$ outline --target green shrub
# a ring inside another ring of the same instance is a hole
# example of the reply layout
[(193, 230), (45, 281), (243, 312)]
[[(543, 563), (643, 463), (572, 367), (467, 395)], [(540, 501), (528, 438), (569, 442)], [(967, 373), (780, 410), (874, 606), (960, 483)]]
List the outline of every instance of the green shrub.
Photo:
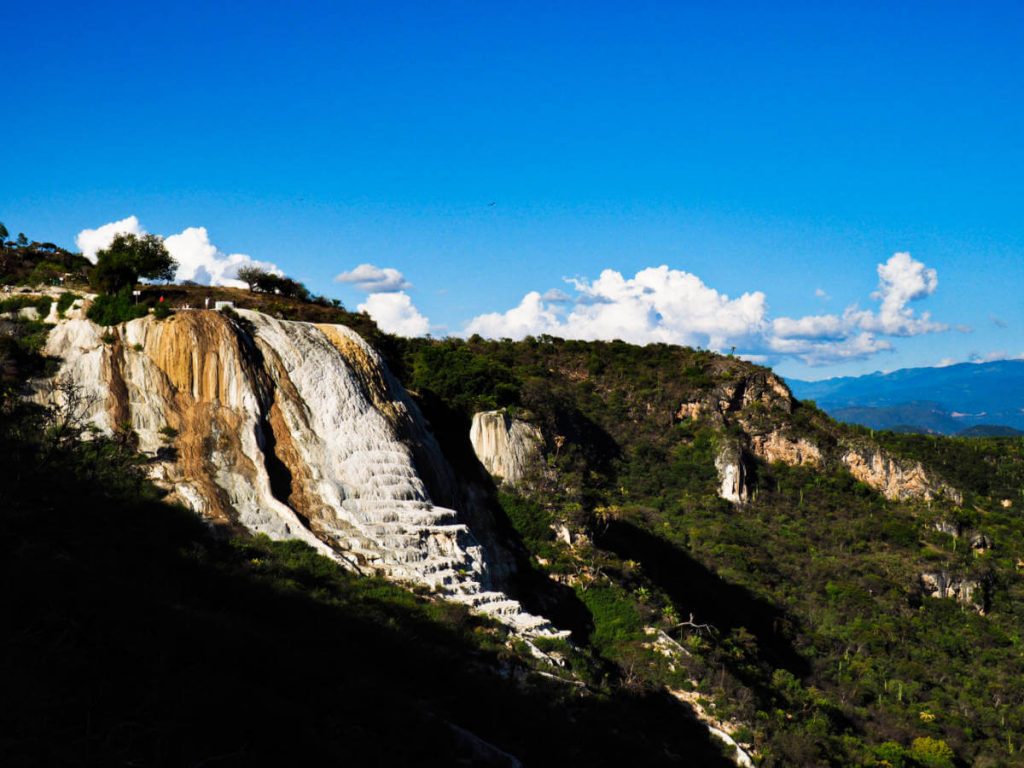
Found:
[(30, 274), (28, 280), (32, 285), (57, 283), (59, 278), (66, 272), (64, 265), (49, 261), (45, 261), (36, 265)]
[(99, 325), (110, 326), (148, 315), (148, 306), (134, 304), (131, 287), (127, 287), (112, 295), (100, 295), (94, 300), (87, 313), (88, 318)]
[(631, 596), (615, 585), (594, 585), (585, 591), (581, 590), (579, 595), (594, 619), (593, 643), (600, 650), (605, 653), (624, 643), (637, 639), (640, 635), (642, 628), (641, 618)]
[(532, 545), (551, 540), (555, 537), (550, 527), (551, 518), (548, 512), (538, 503), (513, 494), (499, 493), (499, 502), (513, 526), (525, 541)]
[(49, 312), (52, 301), (49, 297), (43, 296), (15, 296), (4, 300), (0, 300), (0, 313), (13, 312), (26, 308), (33, 307), (38, 311), (41, 319), (45, 317)]
[(166, 425), (160, 428), (159, 432), (164, 439), (168, 441), (172, 441), (179, 435), (179, 431), (168, 425)]
[(58, 316), (64, 317), (66, 311), (73, 305), (75, 301), (82, 298), (76, 294), (70, 292), (66, 292), (61, 294), (58, 300), (57, 305)]
[(895, 742), (889, 741), (882, 744), (874, 748), (874, 761), (871, 765), (880, 767), (891, 768), (907, 768), (908, 763), (906, 751), (901, 745)]
[(920, 737), (913, 740), (909, 755), (918, 763), (925, 768), (954, 768), (954, 752), (943, 740), (930, 737)]

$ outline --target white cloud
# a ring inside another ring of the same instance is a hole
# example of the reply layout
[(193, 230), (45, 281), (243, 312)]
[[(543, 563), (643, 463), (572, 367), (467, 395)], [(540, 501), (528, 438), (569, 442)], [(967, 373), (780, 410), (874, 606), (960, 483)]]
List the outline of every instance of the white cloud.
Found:
[(340, 273), (333, 279), (337, 282), (349, 283), (360, 289), (369, 293), (396, 292), (410, 289), (412, 285), (407, 281), (399, 270), (392, 268), (381, 268), (371, 264), (364, 263), (349, 271)]
[(518, 306), (503, 313), (492, 313), (481, 315), (471, 320), (466, 329), (466, 335), (478, 334), (490, 338), (513, 338), (518, 339), (531, 335), (551, 334), (556, 335), (560, 326), (560, 320), (555, 311), (545, 306), (542, 295), (534, 290), (525, 295)]
[(569, 303), (572, 301), (572, 297), (567, 293), (559, 289), (550, 289), (541, 296), (543, 301), (555, 303)]
[[(258, 261), (244, 254), (225, 254), (210, 242), (206, 227), (188, 227), (180, 233), (165, 238), (164, 243), (168, 251), (179, 265), (174, 279), (179, 281), (190, 280), (201, 284), (245, 287), (245, 283), (237, 280), (237, 270), (244, 266), (256, 266), (277, 275), (284, 274), (277, 266), (269, 262)], [(95, 229), (84, 229), (76, 236), (76, 244), (86, 257), (95, 263), (96, 253), (109, 245), (116, 234), (125, 233), (140, 235), (147, 233), (135, 216), (130, 216), (123, 220), (109, 223)]]
[(827, 301), (831, 300), (831, 296), (822, 288), (817, 288), (814, 295), (818, 298)]
[(383, 331), (402, 336), (422, 336), (430, 331), (430, 321), (414, 306), (410, 297), (405, 292), (382, 292), (370, 294), (364, 303), (358, 305), (358, 310), (369, 314)]
[(82, 229), (75, 238), (76, 245), (85, 257), (92, 263), (96, 263), (96, 254), (111, 244), (116, 234), (130, 234), (141, 235), (146, 233), (136, 216), (132, 215), (124, 219), (106, 224), (94, 229)]
[(530, 292), (517, 307), (504, 313), (493, 313), (475, 318), (467, 326), (466, 333), (517, 338), (541, 334), (584, 339), (620, 339), (638, 344), (662, 342), (721, 347), (729, 341), (758, 336), (765, 323), (765, 301), (762, 292), (747, 293), (734, 300), (707, 286), (693, 274), (661, 267), (644, 269), (628, 280), (615, 270), (604, 270), (596, 281), (570, 280), (577, 292), (575, 307), (565, 316), (564, 309), (555, 305), (563, 302), (546, 302), (539, 292)]
[(862, 332), (845, 338), (820, 340), (820, 339), (770, 337), (765, 339), (766, 347), (778, 355), (798, 358), (808, 365), (815, 366), (867, 358), (884, 351), (890, 351), (892, 347), (891, 343), (868, 332)]
[(936, 269), (926, 267), (922, 262), (914, 260), (908, 252), (894, 253), (886, 263), (878, 265), (877, 270), (880, 279), (879, 290), (871, 296), (882, 301), (875, 323), (876, 328), (867, 328), (868, 320), (863, 327), (868, 330), (878, 330), (889, 335), (910, 336), (936, 331), (946, 330), (947, 326), (930, 322), (928, 312), (917, 319), (907, 304), (930, 295), (937, 289), (938, 281)]
[(1024, 353), (1011, 353), (1004, 350), (996, 350), (984, 354), (976, 353), (972, 353), (969, 357), (969, 361), (975, 363), (983, 363), (1007, 360), (1015, 361), (1018, 360), (1024, 360)]
[(246, 287), (245, 283), (237, 279), (238, 269), (245, 266), (255, 266), (274, 274), (283, 275), (284, 273), (272, 263), (255, 260), (244, 254), (224, 254), (210, 240), (206, 227), (189, 227), (178, 234), (167, 237), (164, 242), (169, 253), (179, 264), (175, 280), (189, 280), (206, 285), (218, 285), (236, 287)]
[(831, 338), (836, 339), (843, 338), (847, 333), (842, 319), (834, 315), (819, 315), (817, 316), (807, 316), (796, 319), (781, 317), (772, 321), (772, 328), (775, 336), (781, 338), (812, 338), (823, 339)]
[[(870, 357), (893, 348), (887, 336), (910, 336), (947, 330), (948, 325), (932, 322), (927, 312), (917, 316), (907, 304), (932, 294), (938, 283), (936, 271), (899, 252), (878, 266), (879, 289), (872, 297), (880, 303), (877, 311), (861, 310), (855, 304), (840, 314), (769, 318), (765, 294), (757, 290), (732, 298), (703, 283), (696, 275), (664, 266), (642, 270), (630, 279), (613, 270), (604, 270), (596, 281), (568, 280), (577, 293), (572, 298), (561, 292), (529, 292), (517, 306), (505, 312), (485, 314), (470, 320), (464, 333), (516, 338), (542, 334), (581, 339), (619, 339), (640, 344), (659, 342), (701, 346), (723, 351), (735, 345), (743, 356), (769, 360), (793, 356), (812, 366)], [(827, 293), (818, 288), (817, 295), (827, 299)], [(565, 306), (569, 298), (575, 305)]]

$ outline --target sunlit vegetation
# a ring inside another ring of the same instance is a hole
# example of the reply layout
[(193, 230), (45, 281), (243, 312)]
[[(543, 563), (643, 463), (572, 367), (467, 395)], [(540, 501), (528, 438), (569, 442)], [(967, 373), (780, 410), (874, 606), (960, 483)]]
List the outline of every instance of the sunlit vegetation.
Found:
[[(722, 431), (710, 421), (672, 418), (679, 406), (754, 370), (749, 364), (689, 349), (542, 338), (515, 343), (479, 340), (402, 341), (395, 362), (430, 413), (467, 414), (499, 405), (544, 427), (547, 467), (518, 494), (502, 492), (499, 505), (540, 568), (572, 587), (589, 615), (590, 629), (576, 638), (613, 663), (624, 686), (694, 688), (719, 717), (743, 724), (740, 732), (765, 765), (880, 765), (927, 766), (1016, 764), (1024, 731), (1023, 586), (1019, 574), (1024, 555), (1024, 441), (1017, 439), (959, 439), (883, 434), (836, 425), (810, 403), (789, 414), (749, 413), (750, 422), (778, 426), (832, 444), (839, 438), (878, 442), (899, 456), (919, 461), (967, 493), (965, 505), (889, 502), (833, 464), (823, 470), (757, 465), (753, 502), (737, 507), (717, 498), (714, 458)], [(991, 589), (991, 606), (984, 617), (971, 606), (922, 596), (920, 574), (937, 571), (959, 574)], [(666, 632), (687, 651), (670, 662), (652, 647), (650, 629)], [(579, 535), (571, 545), (545, 532), (565, 525)], [(980, 534), (991, 547), (973, 547)]]

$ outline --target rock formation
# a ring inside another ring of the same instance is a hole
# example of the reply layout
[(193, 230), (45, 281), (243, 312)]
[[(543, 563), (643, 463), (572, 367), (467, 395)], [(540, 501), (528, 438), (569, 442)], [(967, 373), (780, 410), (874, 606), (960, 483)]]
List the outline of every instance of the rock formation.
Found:
[(715, 463), (719, 473), (721, 498), (740, 504), (752, 496), (746, 462), (754, 458), (769, 463), (781, 463), (791, 466), (822, 466), (831, 461), (841, 462), (858, 479), (892, 500), (918, 499), (928, 501), (940, 496), (961, 504), (961, 494), (949, 485), (929, 475), (919, 462), (901, 461), (874, 445), (849, 442), (836, 450), (834, 439), (824, 440), (811, 429), (808, 435), (795, 436), (790, 433), (789, 422), (798, 405), (783, 381), (769, 371), (755, 370), (737, 377), (731, 370), (727, 379), (713, 388), (700, 399), (680, 404), (674, 415), (674, 421), (705, 419), (721, 430), (732, 427), (732, 433), (740, 432), (718, 453)]
[(749, 485), (743, 452), (737, 445), (727, 444), (720, 449), (716, 455), (715, 466), (718, 472), (720, 481), (719, 495), (724, 499), (736, 503), (745, 503), (749, 498)]
[(942, 495), (958, 504), (962, 502), (962, 495), (950, 486), (929, 476), (920, 462), (900, 461), (876, 447), (848, 447), (840, 458), (855, 478), (880, 492), (890, 500), (901, 500), (920, 499), (928, 502)]
[(539, 428), (520, 419), (511, 418), (505, 410), (478, 412), (473, 417), (470, 433), (470, 440), (477, 458), (495, 480), (515, 487), (526, 477), (530, 469), (538, 467), (544, 440)]
[[(454, 475), (418, 410), (375, 351), (348, 327), (275, 320), (260, 313), (240, 311), (238, 321), (210, 311), (181, 311), (161, 322), (149, 316), (106, 330), (84, 319), (62, 320), (50, 334), (45, 352), (62, 359), (58, 380), (72, 381), (84, 404), (84, 417), (105, 432), (132, 431), (141, 450), (154, 456), (151, 475), (181, 501), (215, 523), (240, 527), (279, 539), (297, 537), (351, 569), (428, 587), (527, 634), (553, 634), (548, 621), (525, 613), (518, 603), (494, 588), (482, 548), (457, 510), (434, 505), (427, 486), (451, 490)], [(36, 396), (42, 401), (62, 398), (60, 389), (43, 385)]]
[(769, 463), (781, 462), (790, 466), (820, 466), (823, 461), (822, 452), (816, 444), (804, 438), (792, 438), (783, 434), (779, 429), (765, 434), (757, 434), (750, 437), (751, 450), (757, 457)]
[(986, 585), (980, 581), (955, 575), (947, 571), (922, 573), (920, 577), (920, 585), (922, 593), (926, 596), (939, 599), (944, 598), (955, 599), (958, 603), (972, 608), (983, 615), (987, 609), (988, 597)]

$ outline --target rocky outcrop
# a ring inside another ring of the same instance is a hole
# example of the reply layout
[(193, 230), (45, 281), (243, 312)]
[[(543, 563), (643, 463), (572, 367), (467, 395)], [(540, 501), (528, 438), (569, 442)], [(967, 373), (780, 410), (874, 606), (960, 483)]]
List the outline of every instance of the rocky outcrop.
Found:
[[(241, 323), (209, 311), (180, 311), (163, 322), (147, 317), (105, 330), (83, 319), (60, 322), (50, 335), (45, 352), (63, 359), (58, 377), (77, 386), (85, 418), (104, 431), (133, 430), (141, 450), (154, 456), (151, 475), (176, 497), (209, 520), (278, 538), (299, 538), (351, 569), (428, 587), (527, 634), (552, 634), (553, 628), (495, 588), (481, 546), (456, 509), (434, 505), (425, 477), (438, 489), (453, 484), (454, 475), (417, 408), (373, 349), (349, 328), (282, 321), (254, 312), (240, 311)], [(39, 400), (59, 400), (61, 388), (40, 386)]]
[(781, 463), (791, 466), (819, 467), (838, 462), (846, 466), (855, 477), (892, 500), (930, 500), (944, 498), (958, 504), (962, 503), (962, 496), (957, 490), (930, 475), (919, 462), (903, 461), (891, 456), (877, 446), (850, 443), (836, 448), (834, 438), (817, 434), (812, 428), (807, 435), (791, 435), (791, 416), (798, 405), (783, 381), (769, 371), (757, 369), (738, 376), (734, 370), (725, 370), (726, 378), (699, 399), (682, 403), (673, 415), (675, 423), (703, 419), (721, 430), (729, 430), (733, 435), (728, 446), (720, 450), (715, 462), (719, 474), (721, 498), (741, 504), (754, 494), (750, 481), (749, 462), (756, 459), (769, 463)]
[(470, 433), (470, 440), (477, 458), (495, 480), (513, 486), (520, 484), (531, 469), (537, 467), (543, 446), (543, 438), (539, 428), (520, 419), (511, 418), (505, 410), (478, 412), (473, 417)]
[(751, 449), (755, 456), (769, 463), (780, 462), (790, 466), (820, 466), (823, 461), (822, 452), (816, 444), (804, 438), (792, 438), (783, 434), (779, 429), (766, 434), (752, 435), (750, 439)]
[(929, 501), (942, 496), (958, 504), (962, 503), (962, 495), (950, 486), (931, 477), (919, 462), (899, 461), (876, 447), (860, 448), (848, 447), (841, 456), (842, 462), (856, 479), (879, 491), (888, 499), (901, 501), (917, 499)]
[(941, 599), (946, 598), (953, 599), (961, 604), (972, 608), (982, 614), (986, 613), (988, 606), (989, 598), (987, 585), (982, 581), (952, 574), (948, 571), (927, 572), (920, 575), (920, 586), (922, 594), (928, 597)]
[(724, 414), (732, 413), (750, 416), (751, 412), (763, 411), (767, 412), (774, 411), (788, 414), (792, 412), (794, 400), (790, 391), (783, 381), (770, 371), (762, 369), (757, 369), (737, 378), (718, 385), (713, 394), (717, 402), (717, 410)]
[(719, 493), (720, 497), (734, 503), (745, 503), (751, 496), (743, 452), (737, 445), (727, 444), (720, 448), (715, 459), (715, 465), (720, 478)]

